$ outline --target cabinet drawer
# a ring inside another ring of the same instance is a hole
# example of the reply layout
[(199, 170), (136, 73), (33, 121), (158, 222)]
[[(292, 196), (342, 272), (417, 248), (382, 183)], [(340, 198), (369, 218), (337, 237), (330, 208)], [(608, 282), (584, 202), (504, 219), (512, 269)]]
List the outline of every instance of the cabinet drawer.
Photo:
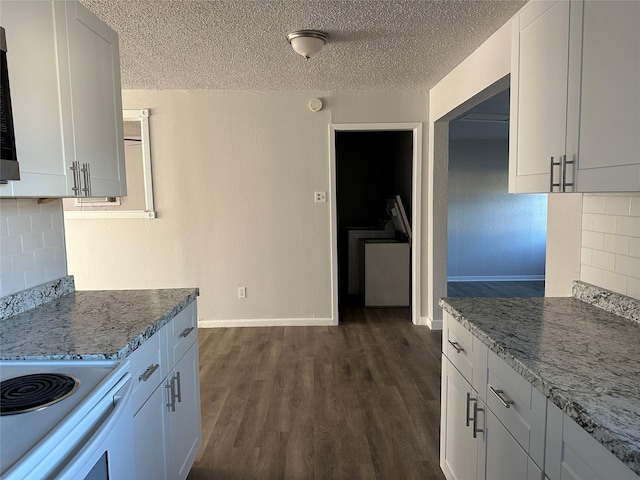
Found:
[(455, 367), (461, 372), (463, 376), (473, 387), (479, 394), (481, 398), (485, 399), (486, 385), (486, 360), (487, 350), (486, 346), (475, 337), (463, 326), (456, 320), (445, 312), (444, 317), (443, 348), (443, 352)]
[(160, 384), (165, 376), (167, 367), (166, 363), (165, 346), (165, 328), (163, 328), (146, 341), (136, 350), (129, 357), (133, 382), (133, 410), (135, 414)]
[(175, 316), (168, 325), (167, 336), (167, 344), (169, 355), (169, 361), (171, 365), (177, 364), (191, 346), (197, 339), (197, 319), (196, 302), (192, 302)]
[(539, 467), (543, 466), (545, 442), (546, 403), (546, 397), (493, 352), (488, 351), (488, 369), (487, 398), (486, 402), (489, 408)]

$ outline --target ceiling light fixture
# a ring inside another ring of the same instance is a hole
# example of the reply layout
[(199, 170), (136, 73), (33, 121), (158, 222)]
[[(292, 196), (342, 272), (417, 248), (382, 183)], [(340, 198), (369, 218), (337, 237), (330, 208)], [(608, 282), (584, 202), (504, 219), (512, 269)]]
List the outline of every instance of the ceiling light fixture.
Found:
[(302, 30), (289, 33), (286, 37), (287, 41), (290, 43), (294, 51), (307, 59), (321, 51), (322, 47), (328, 40), (328, 35), (324, 32), (313, 30)]

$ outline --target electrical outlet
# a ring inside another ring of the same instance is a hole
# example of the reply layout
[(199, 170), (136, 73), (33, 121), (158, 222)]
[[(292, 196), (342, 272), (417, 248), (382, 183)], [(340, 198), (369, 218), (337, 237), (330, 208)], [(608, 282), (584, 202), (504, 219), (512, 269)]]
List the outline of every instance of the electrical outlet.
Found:
[(327, 193), (322, 191), (316, 191), (314, 195), (314, 199), (315, 203), (326, 203), (327, 199)]
[(242, 286), (243, 287), (238, 287), (238, 298), (241, 299), (245, 299), (246, 297), (246, 287)]

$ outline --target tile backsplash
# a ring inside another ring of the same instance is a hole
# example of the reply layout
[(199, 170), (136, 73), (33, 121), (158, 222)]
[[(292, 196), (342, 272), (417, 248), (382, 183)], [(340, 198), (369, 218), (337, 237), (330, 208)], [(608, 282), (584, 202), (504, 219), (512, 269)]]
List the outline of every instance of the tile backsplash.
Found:
[(585, 194), (583, 198), (583, 206), (580, 280), (610, 290), (635, 298), (640, 299), (640, 194), (625, 195)]
[(38, 204), (36, 199), (0, 199), (0, 297), (12, 294), (31, 287), (66, 276), (67, 270), (62, 202), (58, 199), (48, 203)]

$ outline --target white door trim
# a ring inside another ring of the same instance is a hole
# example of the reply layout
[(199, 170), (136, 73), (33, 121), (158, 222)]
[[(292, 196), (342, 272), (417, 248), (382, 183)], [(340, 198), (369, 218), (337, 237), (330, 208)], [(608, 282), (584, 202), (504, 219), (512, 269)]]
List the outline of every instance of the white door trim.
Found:
[(330, 214), (331, 246), (332, 315), (335, 325), (339, 324), (338, 301), (338, 253), (337, 208), (336, 179), (336, 161), (335, 132), (340, 131), (350, 131), (354, 132), (371, 131), (412, 131), (413, 137), (412, 199), (412, 214), (411, 225), (412, 229), (411, 252), (411, 276), (412, 320), (413, 324), (420, 324), (420, 312), (421, 298), (420, 293), (421, 223), (421, 196), (423, 123), (365, 123), (329, 124), (330, 155), (330, 190), (329, 197), (331, 204)]

